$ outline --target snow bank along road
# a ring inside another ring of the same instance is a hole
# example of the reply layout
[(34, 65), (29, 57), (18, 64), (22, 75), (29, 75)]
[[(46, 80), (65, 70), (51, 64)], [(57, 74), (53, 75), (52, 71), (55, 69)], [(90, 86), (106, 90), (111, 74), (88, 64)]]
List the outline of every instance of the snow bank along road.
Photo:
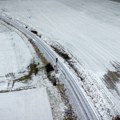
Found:
[(100, 119), (100, 118), (97, 112), (91, 104), (89, 100), (87, 99), (85, 94), (82, 90), (78, 85), (76, 81), (77, 81), (77, 77), (72, 73), (62, 59), (60, 59), (60, 57), (43, 41), (38, 37), (28, 30), (16, 20), (13, 19), (5, 15), (0, 15), (0, 19), (16, 28), (17, 29), (27, 36), (28, 38), (33, 40), (37, 46), (44, 55), (49, 62), (54, 66), (56, 63), (56, 58), (58, 58), (58, 67), (62, 74), (63, 72), (65, 77), (64, 80), (64, 82), (66, 86), (70, 92), (72, 97), (73, 102), (74, 101), (76, 108), (76, 112), (78, 116), (79, 116), (81, 120), (96, 120)]

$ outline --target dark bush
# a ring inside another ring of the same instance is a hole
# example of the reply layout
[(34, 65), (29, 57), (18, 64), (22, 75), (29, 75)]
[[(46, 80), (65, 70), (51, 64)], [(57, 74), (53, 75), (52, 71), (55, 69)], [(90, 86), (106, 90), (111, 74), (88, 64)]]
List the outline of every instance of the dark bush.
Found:
[(31, 32), (37, 35), (39, 33), (37, 31), (33, 30), (31, 30)]
[(49, 62), (46, 66), (46, 69), (47, 73), (48, 73), (54, 70), (51, 64)]

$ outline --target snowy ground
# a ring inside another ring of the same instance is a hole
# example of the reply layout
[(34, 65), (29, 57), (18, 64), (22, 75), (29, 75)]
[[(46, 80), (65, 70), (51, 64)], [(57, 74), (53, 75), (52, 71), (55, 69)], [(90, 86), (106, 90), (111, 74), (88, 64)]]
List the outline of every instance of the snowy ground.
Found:
[(0, 75), (1, 77), (4, 76), (9, 73), (15, 73), (15, 74), (19, 72), (25, 71), (27, 67), (30, 63), (32, 59), (32, 56), (27, 46), (19, 35), (15, 32), (4, 25), (2, 24), (4, 23), (0, 22)]
[[(57, 41), (70, 51), (79, 61), (85, 69), (86, 75), (92, 76), (93, 82), (97, 84), (99, 90), (100, 92), (109, 96), (105, 97), (109, 101), (107, 102), (112, 102), (112, 106), (113, 105), (117, 111), (120, 111), (120, 103), (116, 102), (120, 100), (119, 94), (120, 92), (119, 88), (120, 84), (119, 79), (116, 83), (115, 81), (115, 85), (112, 89), (107, 86), (101, 78), (106, 74), (108, 70), (112, 71), (116, 71), (110, 62), (116, 62), (118, 65), (120, 61), (120, 52), (119, 48), (120, 40), (120, 3), (107, 0), (50, 0), (34, 0), (34, 5), (32, 0), (12, 0), (12, 5), (9, 0), (4, 1), (0, 1), (0, 9), (4, 12), (25, 23), (35, 28), (40, 32), (49, 38), (50, 40)], [(110, 88), (110, 93), (109, 91)]]
[(49, 117), (49, 120), (53, 120), (51, 111), (49, 102), (47, 93), (45, 88), (40, 88), (38, 89), (34, 89), (23, 91), (16, 92), (12, 92), (8, 94), (9, 93), (4, 93), (0, 94), (0, 119), (3, 120), (35, 120), (48, 120)]
[(120, 17), (119, 9), (120, 11), (120, 4), (115, 3), (107, 0), (100, 0), (102, 1), (94, 0), (90, 1), (88, 0), (84, 0), (67, 1), (62, 0), (60, 1), (54, 0), (50, 1), (46, 0), (46, 1), (42, 0), (38, 1), (39, 0), (35, 0), (34, 5), (32, 1), (26, 0), (25, 1), (17, 0), (17, 2), (13, 0), (11, 5), (10, 3), (9, 5), (9, 1), (0, 1), (1, 9), (7, 13), (10, 14), (16, 18), (17, 18), (26, 23), (31, 25), (36, 28), (37, 28), (53, 40), (59, 41), (62, 44), (74, 54), (84, 66), (88, 70), (92, 71), (97, 74), (101, 74), (105, 72), (107, 68), (112, 70), (112, 66), (110, 64), (111, 61), (119, 61), (120, 57), (118, 53), (119, 44), (119, 40), (118, 39), (120, 36), (119, 31), (120, 21), (119, 17)]
[[(46, 74), (45, 69), (45, 65), (37, 55), (33, 47), (25, 36), (20, 32), (12, 27), (1, 21), (0, 22), (0, 100), (0, 119), (3, 120), (9, 120), (7, 119), (14, 120), (18, 119), (21, 120), (46, 120), (50, 119), (50, 120), (54, 119), (55, 120), (57, 119), (62, 120), (64, 117), (64, 107), (66, 108), (58, 91), (56, 87), (54, 87), (47, 77)], [(38, 64), (37, 67), (40, 71), (36, 74), (38, 75), (31, 74), (31, 80), (29, 77), (27, 80), (19, 81), (20, 78), (23, 77), (29, 73), (29, 71), (28, 66), (35, 61), (35, 64)], [(12, 82), (17, 79), (19, 80), (14, 83), (14, 86)]]
[(19, 33), (15, 32), (11, 27), (4, 23), (5, 22), (0, 21), (0, 90), (7, 89), (8, 85), (8, 81), (11, 79), (11, 75), (9, 74), (13, 74), (14, 75), (13, 79), (17, 78), (19, 74), (20, 76), (21, 74), (19, 73), (27, 73), (28, 69), (27, 71), (28, 64), (29, 65), (33, 59), (32, 53), (31, 52), (26, 44), (24, 40), (25, 36), (24, 38), (21, 33), (19, 36)]

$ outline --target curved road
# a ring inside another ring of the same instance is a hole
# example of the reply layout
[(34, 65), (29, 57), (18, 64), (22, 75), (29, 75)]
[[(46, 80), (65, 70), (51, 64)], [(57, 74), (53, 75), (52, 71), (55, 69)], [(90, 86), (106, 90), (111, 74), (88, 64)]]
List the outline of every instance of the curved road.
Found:
[(70, 94), (70, 97), (75, 105), (76, 112), (80, 120), (99, 120), (101, 119), (98, 113), (90, 103), (90, 102), (87, 98), (85, 94), (80, 86), (78, 86), (77, 82), (77, 78), (68, 67), (60, 57), (54, 52), (50, 46), (49, 46), (42, 40), (37, 36), (24, 27), (23, 25), (16, 20), (13, 19), (5, 15), (0, 15), (0, 19), (5, 22), (11, 25), (20, 31), (24, 34), (30, 39), (32, 39), (48, 61), (54, 66), (56, 63), (56, 58), (58, 58), (58, 64), (59, 72), (60, 70), (62, 74), (63, 72), (64, 78), (65, 79), (61, 78), (61, 81), (63, 81)]

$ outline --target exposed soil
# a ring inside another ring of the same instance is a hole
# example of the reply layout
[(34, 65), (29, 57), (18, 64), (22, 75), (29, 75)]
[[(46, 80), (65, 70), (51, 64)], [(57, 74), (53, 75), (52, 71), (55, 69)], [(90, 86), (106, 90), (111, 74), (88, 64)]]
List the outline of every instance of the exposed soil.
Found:
[(54, 70), (54, 69), (50, 63), (48, 63), (45, 67), (48, 74), (52, 71)]
[(70, 60), (72, 58), (67, 54), (65, 52), (64, 50), (64, 52), (59, 49), (55, 46), (51, 45), (51, 46), (60, 56), (66, 60)]
[(12, 75), (14, 79), (13, 81), (12, 88), (14, 87), (15, 82), (28, 82), (26, 81), (31, 80), (32, 75), (37, 75), (38, 71), (39, 71), (38, 66), (37, 64), (33, 62), (34, 63), (32, 63), (27, 67), (28, 69), (28, 74), (16, 79), (14, 78), (14, 74), (12, 73), (10, 73), (11, 77)]
[(35, 64), (34, 62), (32, 63), (28, 66), (29, 71), (28, 74), (18, 79), (21, 81), (31, 79), (31, 77), (34, 73), (35, 76), (37, 74), (39, 70), (38, 69), (37, 64)]
[(116, 71), (112, 71), (108, 70), (108, 71), (104, 76), (103, 80), (104, 80), (106, 84), (109, 89), (113, 89), (117, 91), (115, 92), (119, 93), (117, 94), (120, 95), (119, 91), (117, 90), (116, 85), (120, 80), (120, 63), (119, 63), (113, 62), (115, 63), (111, 63), (115, 70)]
[(50, 63), (49, 63), (44, 67), (46, 68), (47, 76), (52, 83), (54, 87), (55, 86), (57, 85), (57, 81), (55, 77), (55, 73), (53, 76), (52, 74), (54, 71), (54, 69)]
[(117, 116), (112, 118), (112, 120), (120, 120), (120, 116), (118, 114)]
[(34, 49), (36, 52), (36, 53), (43, 63), (46, 65), (48, 64), (48, 62), (44, 56), (43, 55), (35, 44), (30, 38), (29, 41), (32, 45)]

